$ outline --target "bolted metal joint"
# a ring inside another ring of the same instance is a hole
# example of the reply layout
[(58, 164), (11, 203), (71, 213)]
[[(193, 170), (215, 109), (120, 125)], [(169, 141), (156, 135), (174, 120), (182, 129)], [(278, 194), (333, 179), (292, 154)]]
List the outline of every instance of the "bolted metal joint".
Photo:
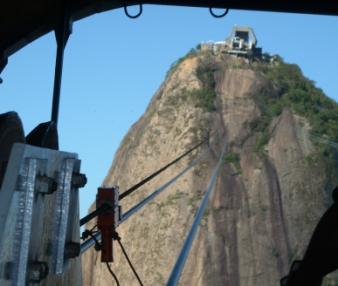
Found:
[(85, 174), (79, 173), (73, 173), (72, 180), (72, 187), (75, 188), (83, 188), (87, 183), (87, 178)]
[(69, 259), (74, 258), (79, 256), (80, 252), (80, 243), (76, 242), (67, 242), (65, 248), (64, 257), (65, 259)]
[(33, 261), (35, 262), (30, 262), (28, 265), (27, 274), (27, 278), (28, 282), (33, 283), (39, 283), (45, 278), (46, 278), (49, 272), (49, 269), (47, 263), (45, 262)]
[(57, 183), (54, 178), (49, 177), (45, 175), (37, 175), (36, 178), (35, 184), (35, 188), (36, 192), (43, 194), (50, 194), (54, 193), (57, 189), (58, 184)]
[(119, 188), (117, 186), (110, 188), (98, 188), (98, 192), (96, 198), (96, 208), (100, 209), (107, 204), (110, 208), (106, 211), (98, 214), (97, 221), (97, 226), (101, 233), (101, 262), (113, 262), (113, 248), (112, 241), (114, 232), (120, 221), (121, 217), (120, 213), (121, 209), (119, 205)]

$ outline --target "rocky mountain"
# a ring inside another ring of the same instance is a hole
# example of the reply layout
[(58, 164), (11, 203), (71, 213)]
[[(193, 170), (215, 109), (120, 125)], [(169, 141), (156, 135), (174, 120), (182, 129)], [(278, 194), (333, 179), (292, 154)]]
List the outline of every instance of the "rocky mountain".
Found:
[[(124, 211), (182, 170), (196, 155), (205, 153), (200, 163), (136, 215), (120, 226), (118, 230), (127, 251), (145, 285), (164, 285), (169, 275), (203, 195), (225, 139), (228, 147), (219, 177), (180, 281), (180, 285), (193, 286), (264, 286), (279, 285), (279, 279), (288, 273), (291, 261), (302, 257), (313, 230), (320, 217), (331, 203), (330, 192), (337, 182), (336, 155), (333, 142), (338, 140), (338, 106), (310, 81), (304, 77), (296, 65), (286, 64), (279, 56), (273, 61), (259, 61), (249, 62), (245, 59), (207, 51), (193, 50), (172, 66), (164, 82), (154, 96), (143, 116), (131, 128), (123, 140), (103, 185), (108, 186), (117, 185), (124, 190), (172, 160), (206, 136), (211, 133), (210, 143), (202, 146), (187, 158), (172, 167), (141, 190), (124, 200), (122, 204)], [(100, 255), (93, 248), (82, 257), (84, 285), (112, 285), (112, 279), (105, 265), (100, 263)], [(115, 242), (113, 269), (122, 285), (139, 285)], [(325, 285), (338, 285), (334, 275), (326, 280)]]

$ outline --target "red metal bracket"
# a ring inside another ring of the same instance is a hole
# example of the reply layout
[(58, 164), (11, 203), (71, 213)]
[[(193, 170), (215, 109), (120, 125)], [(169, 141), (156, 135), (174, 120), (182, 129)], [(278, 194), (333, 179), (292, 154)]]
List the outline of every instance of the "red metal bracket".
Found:
[(110, 188), (98, 188), (98, 191), (96, 199), (96, 209), (102, 208), (104, 205), (108, 206), (108, 210), (98, 215), (97, 220), (97, 226), (101, 233), (101, 246), (102, 244), (101, 253), (101, 262), (113, 262), (113, 236), (115, 229), (118, 225), (120, 218), (119, 193), (118, 187), (114, 187)]

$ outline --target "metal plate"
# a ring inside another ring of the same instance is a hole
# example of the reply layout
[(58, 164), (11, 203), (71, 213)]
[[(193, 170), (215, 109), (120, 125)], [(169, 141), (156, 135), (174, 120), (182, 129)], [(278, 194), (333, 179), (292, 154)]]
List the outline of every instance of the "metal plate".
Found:
[[(79, 214), (78, 191), (72, 187), (72, 178), (74, 173), (79, 173), (80, 163), (76, 154), (63, 152), (16, 143), (13, 147), (0, 194), (0, 285), (11, 285), (22, 286), (33, 282), (45, 285), (62, 285), (66, 275), (73, 270), (68, 264), (75, 266), (65, 256), (65, 248), (68, 243), (79, 244)], [(77, 276), (78, 281), (77, 285), (81, 285), (81, 279)], [(81, 263), (78, 258), (77, 263)]]

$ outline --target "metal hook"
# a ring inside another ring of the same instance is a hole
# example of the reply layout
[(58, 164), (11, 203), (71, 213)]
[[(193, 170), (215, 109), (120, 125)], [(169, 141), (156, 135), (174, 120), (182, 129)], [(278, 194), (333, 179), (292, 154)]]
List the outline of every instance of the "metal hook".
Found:
[(229, 10), (229, 8), (226, 8), (225, 12), (222, 14), (218, 15), (213, 12), (213, 8), (211, 6), (209, 9), (210, 14), (214, 17), (217, 18), (222, 18), (228, 14)]
[(124, 11), (127, 17), (133, 19), (135, 19), (139, 17), (143, 12), (143, 5), (141, 2), (139, 5), (139, 12), (135, 15), (133, 15), (129, 14), (128, 9), (126, 3), (124, 5)]

